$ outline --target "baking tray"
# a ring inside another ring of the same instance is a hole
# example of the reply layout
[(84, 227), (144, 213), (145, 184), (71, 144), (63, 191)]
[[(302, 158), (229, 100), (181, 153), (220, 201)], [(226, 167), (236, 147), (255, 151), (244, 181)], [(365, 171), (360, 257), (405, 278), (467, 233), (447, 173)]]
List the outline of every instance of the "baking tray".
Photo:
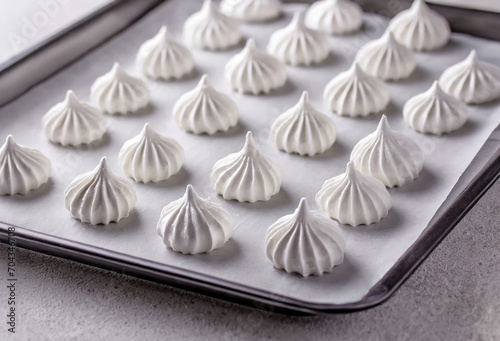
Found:
[[(432, 220), (425, 229), (419, 230), (419, 236), (412, 244), (379, 280), (371, 286), (367, 293), (358, 299), (345, 303), (320, 303), (295, 297), (276, 290), (267, 290), (233, 280), (222, 279), (216, 276), (191, 270), (185, 267), (153, 261), (128, 254), (78, 242), (78, 235), (72, 238), (62, 238), (56, 234), (44, 233), (44, 229), (17, 227), (16, 232), (17, 245), (79, 261), (109, 269), (161, 282), (264, 309), (293, 313), (343, 312), (363, 309), (373, 306), (387, 299), (411, 272), (439, 242), (499, 175), (498, 131), (497, 129), (483, 147)], [(163, 13), (168, 15), (166, 8), (171, 11), (174, 7), (160, 7), (145, 19), (147, 22), (141, 22), (131, 28), (102, 48), (95, 51), (59, 74), (43, 83), (42, 87), (38, 87), (10, 105), (2, 109), (2, 115), (20, 110), (39, 112), (39, 117), (30, 118), (27, 123), (33, 123), (28, 127), (35, 139), (39, 139), (41, 148), (48, 148), (60, 152), (69, 150), (48, 144), (40, 134), (39, 119), (45, 110), (56, 101), (50, 97), (68, 87), (86, 89), (95, 76), (108, 70), (109, 65), (99, 65), (106, 61), (110, 64), (116, 59), (123, 63), (129, 71), (133, 72), (132, 55), (112, 56), (113, 51), (122, 48), (131, 48), (123, 45), (136, 45), (155, 33)], [(355, 51), (349, 43), (353, 37), (338, 40), (338, 46), (345, 47), (344, 58), (339, 55), (337, 64), (331, 60), (317, 67), (314, 72), (321, 72), (323, 68), (335, 68), (336, 72), (345, 68)], [(216, 138), (222, 141), (226, 149), (220, 151), (220, 157), (241, 147), (241, 138), (244, 134), (245, 127), (241, 127), (229, 133), (228, 137), (219, 134)], [(289, 84), (283, 92), (279, 92), (267, 97), (280, 104), (274, 107), (275, 114), (293, 104), (297, 99), (294, 93), (298, 90), (291, 88)], [(287, 156), (274, 150), (264, 133), (257, 134), (259, 143), (269, 147), (265, 152), (279, 159)], [(175, 192), (169, 196), (170, 200), (178, 197), (186, 183), (187, 173), (176, 179), (180, 186), (174, 190), (164, 183), (164, 189)], [(50, 184), (48, 189), (38, 191), (27, 197), (26, 201), (43, 199), (45, 193), (52, 191), (50, 187), (61, 188), (57, 178)], [(296, 205), (294, 192), (293, 200), (289, 200), (287, 205), (274, 207), (276, 218), (287, 213)], [(166, 127), (169, 133), (179, 139), (205, 139), (201, 137), (184, 135), (175, 127)], [(367, 17), (367, 28), (383, 27), (383, 21), (376, 17)], [(279, 22), (268, 24), (267, 30), (271, 32), (285, 23), (289, 18), (291, 7), (287, 9), (287, 16)], [(193, 86), (198, 79), (190, 79), (176, 83), (176, 86), (183, 89), (180, 93)], [(138, 123), (154, 119), (150, 113), (129, 118), (122, 118)], [(89, 229), (83, 228), (74, 220), (67, 225), (67, 230), (83, 233)], [(90, 160), (84, 169), (74, 169), (67, 175), (69, 179), (85, 170), (93, 168), (95, 161)], [(245, 108), (245, 101), (254, 101), (259, 98), (242, 96), (232, 93), (231, 95)], [(275, 270), (277, 278), (284, 281), (299, 281), (300, 279)], [(458, 36), (451, 42), (451, 48), (458, 48), (470, 38)], [(228, 93), (227, 84), (213, 73), (215, 85)], [(333, 169), (331, 176), (340, 173), (346, 161), (344, 156)], [(396, 115), (398, 106), (393, 104), (389, 116), (396, 125), (400, 124)], [(268, 35), (267, 32), (254, 32), (261, 47)], [(359, 125), (375, 126), (378, 116), (367, 120), (359, 121)], [(180, 17), (198, 8), (200, 4), (194, 3), (184, 12), (175, 14)], [(123, 221), (122, 227), (137, 224), (137, 216)], [(121, 138), (128, 138), (136, 134), (139, 127), (129, 129)], [(1, 240), (6, 242), (6, 230), (9, 224), (1, 224)], [(212, 192), (212, 199), (221, 201), (223, 205), (230, 205), (232, 211), (238, 208), (236, 203), (225, 203), (220, 198), (214, 197)], [(210, 58), (210, 54), (199, 50), (194, 56), (198, 61), (200, 57)], [(70, 76), (84, 69), (87, 75), (79, 75), (78, 79), (72, 81)], [(499, 115), (495, 110), (497, 102), (486, 106), (494, 115)], [(201, 195), (210, 195), (210, 185), (201, 188)], [(292, 74), (297, 77), (308, 69), (298, 68)], [(338, 127), (349, 123), (343, 119), (335, 118)], [(65, 221), (67, 214), (62, 207), (62, 202), (59, 211), (63, 216), (60, 220)], [(224, 257), (224, 251), (214, 254), (211, 260)], [(380, 226), (394, 221), (394, 217), (388, 216)], [(418, 82), (419, 77), (425, 79), (421, 69), (413, 80)], [(271, 263), (267, 262), (263, 271), (273, 271)], [(180, 258), (164, 250), (166, 256), (184, 260), (189, 258)], [(220, 54), (229, 58), (235, 51), (231, 51)], [(317, 90), (312, 100), (319, 105)], [(422, 91), (428, 86), (425, 81), (421, 80)], [(148, 21), (156, 21), (152, 28), (146, 25)], [(114, 130), (111, 138), (124, 132)], [(120, 223), (110, 229), (116, 234)], [(334, 149), (329, 155), (333, 157), (340, 151)], [(179, 96), (172, 87), (171, 97)], [(21, 204), (24, 199), (17, 196), (16, 200)], [(110, 148), (115, 153), (119, 144)], [(345, 139), (340, 142), (352, 147)], [(481, 42), (482, 47), (489, 46), (487, 42)], [(411, 136), (426, 139), (416, 133)], [(301, 158), (290, 156), (290, 160), (298, 160)], [(180, 30), (173, 25), (174, 34)], [(93, 64), (98, 64), (97, 69), (91, 69)], [(338, 271), (332, 273), (325, 276), (335, 276)], [(119, 171), (115, 162), (113, 169)], [(243, 121), (246, 125), (251, 126), (248, 121)], [(144, 185), (133, 184), (137, 188)], [(160, 88), (164, 85), (154, 83)], [(33, 109), (35, 99), (37, 107)], [(169, 201), (165, 199), (162, 206)], [(149, 108), (154, 112), (157, 108)], [(112, 144), (109, 140), (104, 144)], [(372, 34), (382, 34), (378, 31)], [(267, 121), (273, 121), (268, 116)], [(235, 249), (233, 244), (229, 249)], [(392, 84), (393, 90), (397, 85)], [(65, 179), (66, 184), (71, 180)], [(267, 226), (260, 229), (265, 231)], [(39, 221), (44, 220), (41, 215)], [(312, 281), (316, 279), (305, 279)]]

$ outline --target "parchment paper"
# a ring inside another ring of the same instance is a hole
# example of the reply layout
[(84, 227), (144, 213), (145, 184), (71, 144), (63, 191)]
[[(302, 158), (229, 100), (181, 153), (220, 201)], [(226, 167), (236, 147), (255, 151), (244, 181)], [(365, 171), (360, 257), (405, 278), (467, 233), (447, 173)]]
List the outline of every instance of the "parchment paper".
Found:
[[(359, 300), (391, 267), (419, 236), (486, 139), (500, 121), (498, 101), (486, 105), (469, 107), (469, 121), (461, 130), (442, 137), (423, 135), (408, 129), (402, 119), (401, 109), (407, 99), (426, 90), (446, 67), (463, 59), (472, 48), (476, 48), (480, 59), (500, 65), (500, 44), (454, 33), (447, 47), (436, 52), (416, 54), (418, 68), (409, 79), (389, 84), (392, 101), (385, 112), (393, 129), (403, 131), (419, 143), (426, 155), (424, 169), (416, 181), (403, 187), (389, 190), (394, 199), (394, 207), (386, 218), (374, 225), (344, 228), (347, 241), (345, 262), (324, 276), (304, 278), (275, 269), (264, 253), (264, 239), (267, 228), (281, 216), (293, 212), (301, 197), (306, 197), (311, 207), (315, 208), (314, 197), (325, 180), (344, 172), (352, 148), (358, 140), (376, 129), (380, 114), (364, 119), (344, 118), (331, 114), (337, 126), (338, 137), (334, 147), (322, 154), (310, 158), (279, 152), (269, 139), (270, 125), (279, 114), (296, 103), (303, 89), (309, 91), (311, 100), (317, 109), (328, 112), (322, 100), (323, 88), (330, 79), (350, 66), (356, 52), (364, 43), (382, 35), (386, 25), (385, 19), (374, 15), (365, 15), (365, 28), (359, 33), (345, 37), (329, 37), (333, 52), (325, 62), (313, 67), (287, 67), (289, 80), (284, 88), (264, 96), (243, 95), (233, 92), (223, 77), (224, 64), (244, 45), (230, 51), (211, 52), (192, 49), (198, 72), (184, 80), (169, 82), (151, 82), (152, 102), (150, 107), (132, 116), (108, 116), (108, 132), (102, 141), (80, 148), (65, 148), (48, 142), (42, 130), (41, 117), (52, 106), (63, 99), (67, 89), (73, 89), (82, 100), (88, 100), (90, 84), (117, 61), (131, 74), (140, 75), (134, 63), (135, 54), (141, 43), (155, 34), (162, 24), (167, 24), (174, 37), (182, 39), (182, 24), (187, 16), (200, 8), (201, 2), (173, 0), (168, 2), (118, 36), (0, 110), (0, 137), (3, 141), (8, 134), (13, 134), (18, 143), (38, 148), (52, 160), (53, 174), (49, 183), (25, 196), (0, 196), (0, 221), (165, 264), (172, 265), (304, 301), (340, 304)], [(133, 183), (138, 195), (137, 206), (128, 218), (105, 227), (85, 225), (72, 218), (64, 207), (64, 189), (78, 175), (94, 168), (102, 156), (107, 155), (112, 171), (124, 176), (118, 164), (118, 152), (123, 142), (139, 133), (145, 122), (150, 122), (156, 130), (179, 141), (187, 151), (182, 171), (170, 179), (157, 184)], [(186, 256), (167, 249), (155, 232), (161, 208), (181, 196), (190, 182), (199, 194), (223, 205), (234, 216), (234, 236), (224, 247), (209, 254)], [(247, 130), (253, 131), (258, 148), (278, 163), (284, 174), (281, 192), (268, 202), (251, 204), (225, 201), (214, 193), (209, 180), (212, 165), (219, 159), (242, 148)], [(172, 108), (179, 96), (194, 87), (203, 73), (207, 73), (216, 88), (229, 94), (236, 102), (240, 110), (240, 124), (230, 131), (212, 136), (199, 136), (182, 132), (173, 121)], [(270, 34), (288, 22), (294, 9), (304, 9), (304, 5), (286, 5), (286, 14), (280, 20), (270, 23), (241, 26), (245, 37), (255, 37), (259, 49), (264, 49)]]

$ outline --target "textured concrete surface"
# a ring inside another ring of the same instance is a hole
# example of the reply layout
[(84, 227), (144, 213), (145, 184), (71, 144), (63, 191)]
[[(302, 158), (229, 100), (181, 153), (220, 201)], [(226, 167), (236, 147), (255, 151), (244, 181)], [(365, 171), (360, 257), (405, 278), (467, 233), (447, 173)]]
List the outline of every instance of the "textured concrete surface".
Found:
[[(7, 333), (6, 317), (1, 318), (0, 340), (214, 340), (282, 339), (291, 340), (500, 340), (500, 181), (497, 182), (481, 200), (388, 302), (371, 310), (345, 315), (306, 317), (292, 317), (264, 312), (157, 284), (24, 250), (17, 249), (17, 307), (18, 311), (16, 334)], [(0, 315), (7, 316), (6, 266), (7, 250), (3, 244), (0, 248)]]

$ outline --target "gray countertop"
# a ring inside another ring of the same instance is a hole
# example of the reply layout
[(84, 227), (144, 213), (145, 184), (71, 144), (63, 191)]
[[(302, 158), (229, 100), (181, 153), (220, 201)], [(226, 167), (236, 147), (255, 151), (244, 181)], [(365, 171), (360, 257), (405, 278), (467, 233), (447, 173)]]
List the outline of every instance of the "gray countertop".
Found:
[[(430, 256), (387, 302), (377, 307), (361, 312), (343, 315), (304, 317), (294, 317), (261, 311), (88, 266), (17, 248), (17, 323), (15, 335), (7, 332), (8, 325), (1, 322), (0, 340), (199, 340), (279, 339), (296, 340), (309, 339), (350, 340), (500, 340), (500, 330), (500, 184), (498, 180), (494, 185)], [(8, 313), (6, 280), (7, 266), (7, 247), (0, 245), (0, 271), (1, 291), (0, 315), (4, 316)]]

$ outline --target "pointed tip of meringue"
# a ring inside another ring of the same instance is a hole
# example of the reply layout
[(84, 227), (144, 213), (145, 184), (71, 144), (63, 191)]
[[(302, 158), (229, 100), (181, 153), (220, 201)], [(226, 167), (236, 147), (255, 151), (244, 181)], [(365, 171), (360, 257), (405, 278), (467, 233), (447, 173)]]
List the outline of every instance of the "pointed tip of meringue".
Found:
[(292, 21), (291, 19), (290, 25), (295, 26), (301, 26), (303, 25), (302, 12), (298, 10), (296, 10), (293, 14)]
[(202, 10), (211, 10), (215, 9), (215, 5), (214, 5), (212, 0), (204, 0), (202, 7)]
[(166, 25), (162, 25), (159, 30), (157, 34), (157, 37), (160, 37), (165, 40), (169, 39), (169, 33), (168, 29)]
[(105, 172), (109, 171), (109, 168), (107, 158), (106, 156), (103, 156), (100, 161), (97, 168), (99, 172)]
[(112, 65), (111, 73), (116, 76), (118, 76), (124, 73), (124, 72), (121, 66), (118, 62), (114, 62), (113, 67)]
[(65, 103), (70, 104), (77, 102), (79, 102), (79, 101), (74, 91), (72, 90), (68, 90), (65, 97)]
[(473, 63), (477, 62), (478, 59), (476, 50), (474, 49), (472, 50), (471, 50), (466, 59), (472, 62)]
[(16, 143), (12, 134), (10, 134), (6, 137), (5, 144), (8, 147), (16, 144)]
[(190, 184), (189, 183), (186, 187), (185, 196), (188, 201), (190, 201), (197, 197), (199, 197), (194, 189), (194, 187)]
[(304, 197), (302, 197), (296, 210), (296, 213), (298, 217), (303, 217), (307, 215), (309, 210), (306, 198)]
[(199, 81), (198, 85), (203, 87), (205, 88), (210, 86), (210, 82), (208, 77), (207, 74), (203, 74)]
[(438, 80), (434, 80), (430, 88), (429, 87), (429, 92), (433, 94), (440, 94), (442, 91), (441, 86), (440, 88), (439, 82)]
[(355, 60), (351, 66), (350, 70), (355, 76), (360, 77), (366, 76), (366, 74), (358, 64)]
[(301, 95), (299, 102), (302, 104), (308, 104), (310, 103), (309, 96), (308, 92), (307, 91), (303, 91), (303, 93)]
[(250, 152), (256, 150), (255, 141), (254, 143), (253, 135), (251, 131), (248, 131), (246, 135), (245, 143), (244, 148), (245, 151)]
[(145, 136), (150, 136), (154, 133), (154, 129), (151, 126), (149, 122), (146, 122), (144, 126), (141, 133)]
[(256, 50), (255, 38), (249, 38), (246, 42), (244, 49), (244, 50), (248, 52), (252, 52)]
[(387, 131), (391, 131), (390, 126), (388, 122), (387, 116), (384, 114), (383, 114), (379, 123), (377, 127), (377, 131), (385, 132)]
[(356, 169), (354, 163), (351, 161), (349, 161), (346, 166), (346, 170), (345, 174), (350, 177), (354, 174)]
[(414, 0), (411, 7), (415, 9), (416, 10), (421, 10), (427, 8), (427, 3), (426, 5), (425, 0)]

